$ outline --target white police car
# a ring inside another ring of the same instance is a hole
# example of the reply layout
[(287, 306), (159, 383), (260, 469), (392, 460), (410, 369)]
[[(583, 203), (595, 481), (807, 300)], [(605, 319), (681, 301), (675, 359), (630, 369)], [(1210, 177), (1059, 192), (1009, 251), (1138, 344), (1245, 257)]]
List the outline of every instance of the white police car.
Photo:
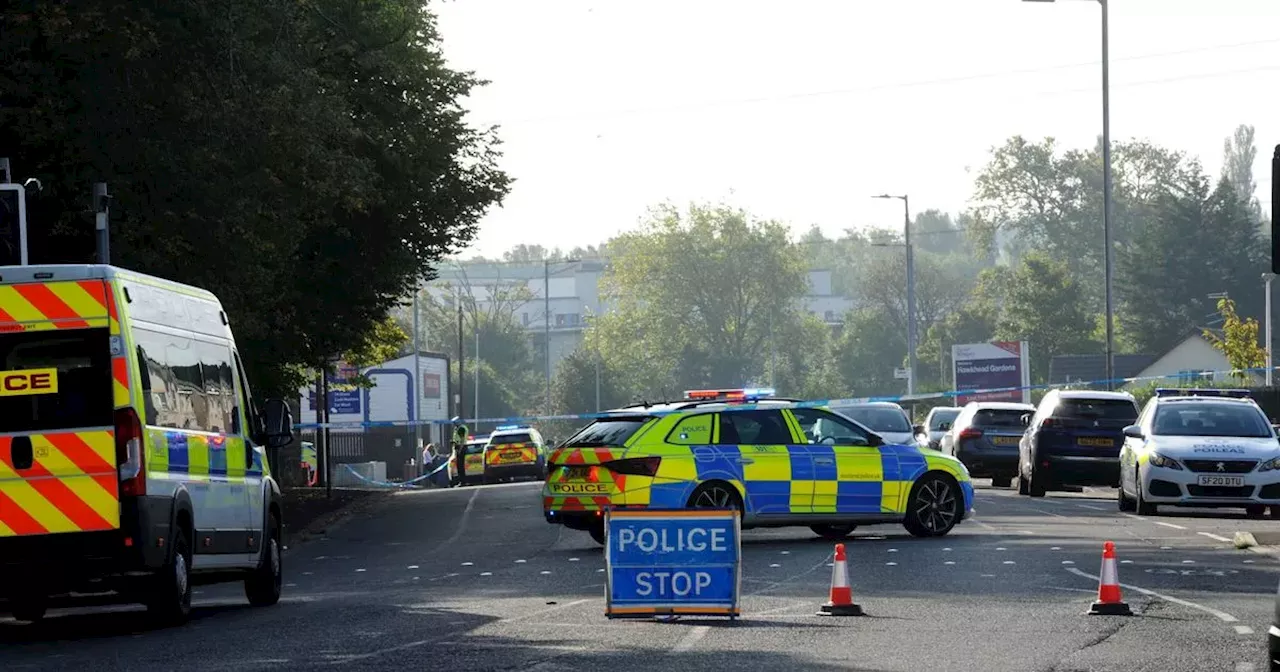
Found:
[(1158, 389), (1140, 414), (1136, 424), (1123, 429), (1125, 440), (1120, 456), (1119, 510), (1155, 516), (1158, 505), (1205, 507), (1244, 507), (1250, 516), (1261, 516), (1268, 506), (1280, 507), (1280, 441), (1266, 415), (1244, 390), (1196, 390)]

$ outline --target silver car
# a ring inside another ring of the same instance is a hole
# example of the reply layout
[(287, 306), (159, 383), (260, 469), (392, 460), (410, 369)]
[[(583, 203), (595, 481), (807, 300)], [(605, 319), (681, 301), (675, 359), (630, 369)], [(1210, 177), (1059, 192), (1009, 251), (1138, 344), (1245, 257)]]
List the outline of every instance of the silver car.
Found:
[(831, 410), (854, 420), (877, 434), (888, 444), (917, 446), (922, 445), (923, 437), (917, 438), (917, 434), (922, 434), (922, 426), (913, 427), (910, 418), (902, 407), (892, 402), (867, 402), (848, 406), (831, 407)]
[(951, 406), (939, 406), (930, 410), (923, 424), (927, 437), (928, 447), (935, 450), (940, 450), (942, 438), (952, 426), (956, 418), (961, 412), (962, 408)]

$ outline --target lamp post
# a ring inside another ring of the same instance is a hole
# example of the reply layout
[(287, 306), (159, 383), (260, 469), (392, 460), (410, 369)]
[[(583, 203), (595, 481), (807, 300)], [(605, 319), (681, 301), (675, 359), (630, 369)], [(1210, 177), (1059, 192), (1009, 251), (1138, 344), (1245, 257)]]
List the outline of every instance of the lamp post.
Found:
[[(1114, 390), (1114, 319), (1112, 226), (1113, 212), (1112, 193), (1113, 189), (1109, 115), (1109, 37), (1108, 0), (1095, 0), (1101, 7), (1102, 100), (1103, 162), (1103, 221), (1105, 304), (1105, 358), (1107, 385), (1108, 390)], [(1055, 2), (1055, 0), (1022, 0), (1026, 2)]]
[[(551, 261), (549, 258), (544, 258), (544, 335), (545, 357), (545, 412), (548, 416), (552, 413), (551, 392), (552, 370), (550, 333), (551, 315), (549, 286)], [(566, 259), (559, 263), (569, 264), (578, 263), (578, 259)]]
[(901, 199), (904, 205), (904, 243), (906, 248), (907, 320), (907, 337), (908, 361), (907, 394), (914, 395), (915, 375), (917, 367), (916, 354), (916, 326), (914, 262), (913, 247), (911, 241), (911, 224), (909, 206), (909, 199), (907, 195), (897, 195), (881, 194), (872, 198), (881, 199)]
[(1271, 293), (1272, 281), (1275, 277), (1275, 273), (1266, 273), (1262, 274), (1264, 282), (1265, 318), (1265, 385), (1271, 388), (1273, 381), (1272, 327), (1272, 297)]

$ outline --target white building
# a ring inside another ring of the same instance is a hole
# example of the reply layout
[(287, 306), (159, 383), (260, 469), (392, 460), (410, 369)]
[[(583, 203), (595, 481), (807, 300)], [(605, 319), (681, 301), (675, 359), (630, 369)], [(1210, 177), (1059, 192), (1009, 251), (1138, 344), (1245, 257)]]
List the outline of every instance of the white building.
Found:
[[(526, 287), (533, 298), (514, 308), (513, 317), (528, 329), (536, 352), (542, 354), (546, 336), (550, 337), (552, 367), (578, 347), (582, 340), (584, 329), (591, 316), (607, 313), (610, 308), (600, 295), (600, 280), (607, 267), (607, 259), (588, 259), (579, 261), (521, 264), (469, 263), (441, 268), (439, 280), (426, 291), (440, 298), (447, 290), (441, 284), (467, 288), (475, 297), (481, 311), (491, 307), (491, 301), (502, 291), (495, 288)], [(802, 301), (805, 309), (830, 325), (841, 324), (846, 312), (853, 307), (853, 300), (833, 294), (832, 275), (830, 270), (811, 270), (808, 274), (809, 291)]]
[[(1194, 384), (1234, 383), (1240, 380), (1229, 373), (1231, 366), (1225, 354), (1214, 347), (1202, 334), (1197, 332), (1188, 337), (1137, 374), (1138, 382), (1129, 385), (1145, 386), (1154, 382), (1158, 385), (1176, 386)], [(1256, 386), (1262, 385), (1262, 377), (1256, 374), (1248, 374), (1247, 383)]]

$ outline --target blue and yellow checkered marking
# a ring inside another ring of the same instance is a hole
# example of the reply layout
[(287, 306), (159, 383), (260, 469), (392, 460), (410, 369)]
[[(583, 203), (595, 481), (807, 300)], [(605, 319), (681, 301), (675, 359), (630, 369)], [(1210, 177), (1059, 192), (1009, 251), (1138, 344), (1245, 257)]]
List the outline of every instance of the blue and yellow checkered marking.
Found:
[(263, 472), (262, 458), (260, 452), (254, 451), (252, 465), (245, 469), (245, 451), (247, 447), (244, 439), (236, 436), (213, 435), (167, 431), (150, 430), (153, 444), (148, 456), (148, 470), (153, 473), (162, 472), (207, 478), (211, 480), (240, 480), (247, 476), (261, 476)]

